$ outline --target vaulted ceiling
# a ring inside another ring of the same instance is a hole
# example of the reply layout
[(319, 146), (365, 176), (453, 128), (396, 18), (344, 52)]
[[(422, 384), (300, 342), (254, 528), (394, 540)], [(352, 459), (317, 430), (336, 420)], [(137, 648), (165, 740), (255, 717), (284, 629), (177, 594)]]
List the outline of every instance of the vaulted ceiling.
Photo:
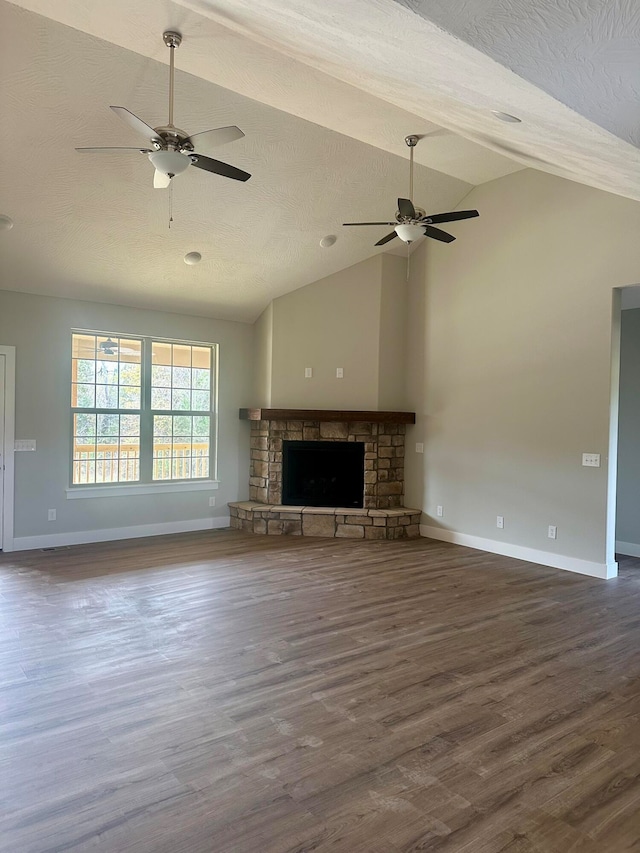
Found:
[[(407, 133), (419, 134), (414, 200), (432, 213), (454, 208), (477, 185), (528, 166), (640, 200), (640, 159), (637, 118), (640, 18), (635, 0), (609, 0), (605, 9), (574, 0), (561, 6), (550, 0), (351, 0), (304, 4), (297, 0), (116, 0), (91, 5), (68, 0), (25, 0), (0, 4), (2, 90), (0, 104), (12, 144), (4, 146), (0, 211), (15, 219), (13, 231), (1, 233), (3, 288), (252, 321), (272, 298), (370, 256), (384, 229), (342, 229), (342, 221), (393, 219), (398, 195), (408, 194)], [(174, 179), (172, 191), (152, 189), (153, 166), (141, 154), (78, 155), (75, 145), (141, 145), (141, 140), (109, 111), (109, 104), (124, 105), (155, 127), (167, 123), (168, 52), (160, 37), (165, 29), (179, 29), (185, 40), (176, 54), (176, 124), (191, 133), (226, 124), (239, 124), (247, 137), (222, 148), (201, 151), (253, 173), (244, 185), (192, 169)], [(466, 222), (449, 228), (461, 239), (443, 250), (462, 251)], [(518, 115), (522, 124), (499, 123), (491, 109)], [(185, 266), (183, 256), (194, 249), (204, 256), (199, 266)], [(324, 250), (318, 243), (327, 233), (339, 236), (334, 246)]]

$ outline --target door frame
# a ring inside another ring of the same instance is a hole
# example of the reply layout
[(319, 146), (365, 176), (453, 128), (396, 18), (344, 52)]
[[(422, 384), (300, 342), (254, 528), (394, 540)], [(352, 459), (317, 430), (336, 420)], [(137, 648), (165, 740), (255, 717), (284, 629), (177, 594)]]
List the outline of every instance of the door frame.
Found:
[(16, 350), (15, 346), (0, 346), (0, 355), (4, 356), (5, 369), (4, 412), (4, 436), (2, 452), (5, 469), (3, 483), (2, 517), (0, 521), (2, 525), (2, 551), (7, 552), (13, 551), (14, 541), (14, 472), (15, 468), (14, 451), (15, 427), (15, 376)]
[(622, 307), (622, 288), (612, 288), (610, 388), (608, 452), (606, 520), (605, 555), (605, 564), (607, 568), (607, 578), (616, 577), (618, 573), (618, 565), (616, 561), (616, 532), (617, 498), (618, 440), (619, 415), (620, 377), (621, 323)]

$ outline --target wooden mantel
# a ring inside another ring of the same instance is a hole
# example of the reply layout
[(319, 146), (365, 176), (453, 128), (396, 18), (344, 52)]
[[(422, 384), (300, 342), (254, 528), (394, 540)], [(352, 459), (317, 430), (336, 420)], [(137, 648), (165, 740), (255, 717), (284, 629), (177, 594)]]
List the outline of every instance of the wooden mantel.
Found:
[(318, 410), (258, 408), (240, 408), (239, 414), (240, 419), (254, 421), (266, 420), (293, 421), (346, 422), (408, 424), (415, 424), (415, 412), (389, 411)]

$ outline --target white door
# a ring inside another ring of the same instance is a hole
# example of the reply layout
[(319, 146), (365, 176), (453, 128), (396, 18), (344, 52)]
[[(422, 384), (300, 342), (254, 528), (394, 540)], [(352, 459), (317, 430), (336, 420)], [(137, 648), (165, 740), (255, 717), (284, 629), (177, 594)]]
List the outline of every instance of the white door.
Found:
[(5, 414), (5, 390), (6, 358), (4, 355), (0, 355), (0, 550), (2, 550), (3, 544), (4, 510), (3, 512), (5, 472), (5, 460), (4, 456), (5, 446), (4, 434)]

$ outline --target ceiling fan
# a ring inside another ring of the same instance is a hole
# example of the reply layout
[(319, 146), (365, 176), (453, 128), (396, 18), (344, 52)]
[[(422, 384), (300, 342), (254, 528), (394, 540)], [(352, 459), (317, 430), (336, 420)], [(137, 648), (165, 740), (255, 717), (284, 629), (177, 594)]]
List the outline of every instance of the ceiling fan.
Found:
[(190, 135), (173, 124), (174, 79), (174, 50), (181, 45), (182, 37), (178, 32), (168, 31), (163, 34), (164, 42), (170, 50), (169, 109), (168, 125), (154, 128), (122, 106), (111, 106), (112, 111), (134, 130), (145, 137), (149, 147), (105, 147), (75, 148), (80, 153), (109, 153), (123, 151), (136, 151), (146, 154), (155, 168), (154, 188), (168, 188), (172, 178), (191, 166), (238, 181), (247, 181), (252, 175), (233, 166), (197, 153), (194, 149), (194, 139), (205, 136), (209, 145), (221, 145), (244, 137), (244, 133), (237, 127), (233, 126), (218, 128)]
[(395, 216), (396, 221), (343, 223), (344, 226), (392, 225), (396, 227), (391, 232), (374, 244), (379, 247), (397, 237), (409, 244), (423, 235), (442, 242), (449, 243), (455, 240), (454, 236), (434, 226), (436, 224), (466, 219), (479, 216), (478, 210), (469, 210), (427, 215), (424, 209), (414, 206), (412, 201), (413, 185), (414, 149), (421, 137), (415, 135), (409, 135), (404, 139), (410, 150), (410, 181), (409, 198), (398, 198), (398, 210)]

